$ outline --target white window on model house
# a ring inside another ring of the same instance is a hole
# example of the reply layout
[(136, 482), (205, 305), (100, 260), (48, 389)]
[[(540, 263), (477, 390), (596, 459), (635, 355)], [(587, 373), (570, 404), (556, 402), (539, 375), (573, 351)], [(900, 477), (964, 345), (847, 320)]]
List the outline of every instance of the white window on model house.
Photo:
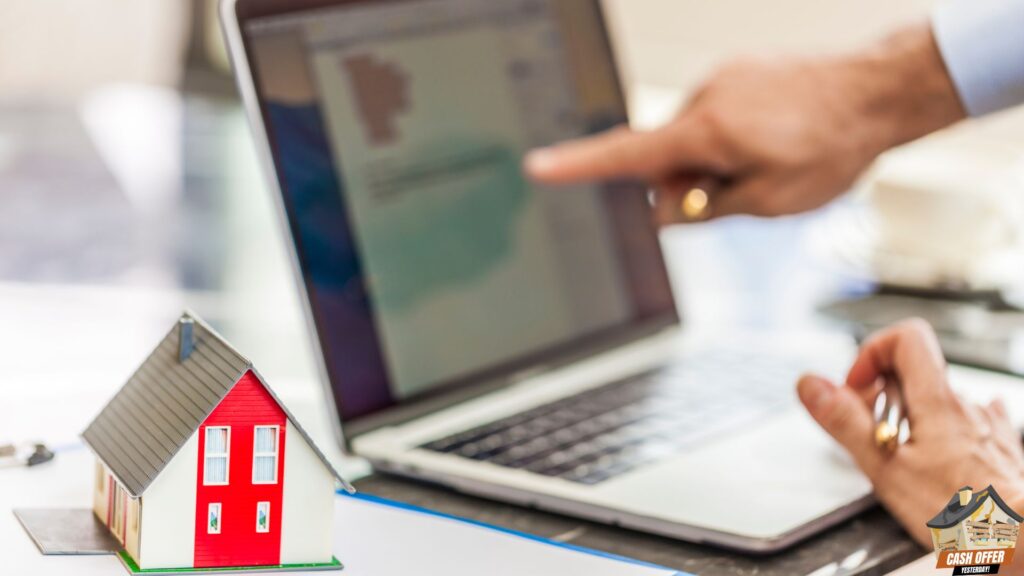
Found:
[(128, 529), (130, 533), (137, 534), (139, 529), (140, 513), (140, 501), (134, 498), (129, 499), (128, 512), (129, 521), (130, 521)]
[(270, 502), (257, 502), (256, 529), (256, 533), (268, 533), (270, 530)]
[(117, 539), (123, 543), (125, 534), (125, 521), (127, 513), (127, 494), (120, 483), (116, 483), (113, 498), (110, 527), (111, 530)]
[(210, 534), (220, 534), (221, 532), (222, 521), (221, 517), (222, 507), (221, 503), (209, 503), (208, 508), (207, 533)]
[(279, 443), (279, 426), (254, 426), (253, 484), (277, 484), (277, 478)]
[(105, 489), (106, 473), (102, 464), (97, 460), (95, 463), (95, 490), (100, 493), (104, 493)]
[(204, 485), (228, 485), (228, 480), (230, 441), (230, 427), (211, 427), (205, 427), (204, 464)]

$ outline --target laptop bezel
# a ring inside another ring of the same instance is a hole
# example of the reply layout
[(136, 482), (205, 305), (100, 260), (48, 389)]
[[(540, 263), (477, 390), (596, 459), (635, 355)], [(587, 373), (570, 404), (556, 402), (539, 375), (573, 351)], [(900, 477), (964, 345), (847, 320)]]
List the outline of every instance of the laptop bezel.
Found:
[[(266, 110), (261, 101), (243, 32), (246, 20), (277, 16), (354, 4), (387, 4), (392, 0), (220, 0), (221, 23), (228, 54), (254, 137), (261, 167), (274, 198), (279, 223), (289, 239), (288, 253), (295, 277), (320, 380), (328, 399), (328, 409), (334, 435), (345, 453), (352, 453), (351, 440), (362, 434), (390, 425), (400, 424), (503, 388), (536, 374), (571, 364), (584, 358), (622, 346), (679, 326), (681, 322), (677, 307), (672, 305), (659, 315), (615, 327), (615, 331), (578, 339), (519, 360), (520, 365), (502, 366), (500, 373), (475, 375), (466, 382), (455, 381), (437, 392), (401, 402), (372, 414), (343, 421), (338, 408), (338, 403), (318, 324), (319, 319), (314, 309), (295, 238), (296, 231), (289, 215), (268, 129)], [(590, 0), (594, 3), (602, 38), (610, 55), (616, 56), (604, 8), (600, 0)], [(628, 119), (628, 105), (617, 61), (612, 63), (613, 85), (623, 106), (622, 117)], [(665, 266), (659, 245), (659, 261)]]

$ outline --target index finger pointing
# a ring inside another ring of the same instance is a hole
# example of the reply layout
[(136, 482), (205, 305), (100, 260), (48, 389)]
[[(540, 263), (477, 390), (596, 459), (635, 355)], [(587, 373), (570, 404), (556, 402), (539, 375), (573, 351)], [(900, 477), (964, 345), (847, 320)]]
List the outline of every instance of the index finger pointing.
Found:
[(647, 180), (659, 180), (681, 172), (721, 172), (726, 168), (723, 158), (717, 158), (709, 133), (709, 127), (698, 115), (690, 114), (682, 117), (667, 126), (651, 131), (637, 131), (623, 127), (601, 134), (534, 151), (527, 155), (524, 166), (529, 175), (538, 181), (556, 184), (626, 178), (637, 178)]
[(640, 132), (627, 129), (617, 129), (605, 133), (533, 151), (526, 156), (525, 165), (528, 174), (536, 180), (553, 184), (635, 177), (640, 178), (652, 178), (661, 173), (671, 171), (674, 160), (672, 153), (672, 135), (665, 129), (648, 132)]

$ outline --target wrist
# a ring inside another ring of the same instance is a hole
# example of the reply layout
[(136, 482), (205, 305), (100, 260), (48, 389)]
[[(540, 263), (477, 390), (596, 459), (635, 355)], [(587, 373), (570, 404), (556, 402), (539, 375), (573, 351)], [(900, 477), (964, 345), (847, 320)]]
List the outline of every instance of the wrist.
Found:
[(946, 67), (929, 25), (921, 24), (899, 31), (881, 43), (846, 59), (846, 65), (856, 85), (851, 87), (860, 113), (865, 119), (866, 138), (878, 153), (946, 127), (965, 118), (966, 114)]

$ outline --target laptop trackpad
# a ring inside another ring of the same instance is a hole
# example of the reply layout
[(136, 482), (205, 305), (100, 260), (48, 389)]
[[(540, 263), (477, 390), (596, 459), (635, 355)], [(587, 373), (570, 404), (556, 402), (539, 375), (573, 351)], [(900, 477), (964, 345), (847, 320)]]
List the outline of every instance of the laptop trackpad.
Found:
[(793, 530), (866, 496), (871, 492), (871, 485), (837, 444), (801, 409), (797, 408), (745, 430), (720, 438), (697, 450), (625, 476), (600, 488), (602, 497), (613, 497), (624, 508), (639, 514), (754, 538), (771, 538)]

